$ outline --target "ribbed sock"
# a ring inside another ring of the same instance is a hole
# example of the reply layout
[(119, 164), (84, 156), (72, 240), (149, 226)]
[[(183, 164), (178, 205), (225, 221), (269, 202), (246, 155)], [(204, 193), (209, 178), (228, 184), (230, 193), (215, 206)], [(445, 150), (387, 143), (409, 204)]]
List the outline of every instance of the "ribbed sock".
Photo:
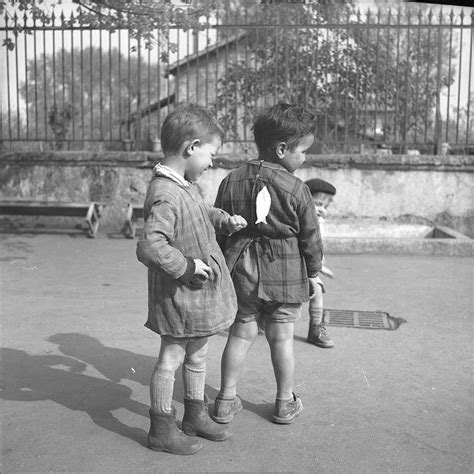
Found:
[(310, 304), (309, 311), (310, 323), (310, 327), (317, 325), (321, 325), (323, 320), (323, 307), (317, 307)]
[(194, 363), (185, 360), (182, 369), (184, 392), (184, 397), (199, 400), (204, 400), (206, 372), (206, 362)]
[(162, 369), (156, 363), (151, 377), (150, 388), (151, 409), (160, 413), (171, 413), (172, 399), (175, 379), (174, 372)]

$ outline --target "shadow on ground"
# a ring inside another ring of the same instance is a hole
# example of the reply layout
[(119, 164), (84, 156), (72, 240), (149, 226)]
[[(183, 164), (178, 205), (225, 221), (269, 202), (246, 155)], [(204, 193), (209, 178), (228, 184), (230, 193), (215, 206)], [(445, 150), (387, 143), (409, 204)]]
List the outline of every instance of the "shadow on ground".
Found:
[[(151, 374), (156, 361), (154, 357), (142, 355), (118, 348), (104, 346), (98, 339), (79, 333), (63, 333), (51, 336), (47, 340), (57, 345), (61, 354), (31, 355), (24, 351), (10, 348), (2, 348), (2, 359), (4, 370), (4, 383), (1, 399), (28, 402), (50, 400), (74, 411), (82, 411), (88, 415), (94, 423), (105, 429), (131, 439), (146, 446), (146, 431), (128, 426), (117, 419), (112, 412), (121, 408), (148, 419), (149, 406), (131, 398), (133, 389), (120, 382), (130, 380), (148, 387)], [(272, 407), (267, 404), (255, 404), (242, 399), (244, 408), (266, 419), (270, 416)], [(173, 398), (175, 402), (183, 403), (183, 386), (179, 369), (176, 374), (175, 388)], [(217, 390), (206, 384), (206, 393), (212, 402), (217, 395)], [(85, 373), (89, 365), (106, 378), (94, 377)], [(209, 410), (214, 409), (211, 403)]]

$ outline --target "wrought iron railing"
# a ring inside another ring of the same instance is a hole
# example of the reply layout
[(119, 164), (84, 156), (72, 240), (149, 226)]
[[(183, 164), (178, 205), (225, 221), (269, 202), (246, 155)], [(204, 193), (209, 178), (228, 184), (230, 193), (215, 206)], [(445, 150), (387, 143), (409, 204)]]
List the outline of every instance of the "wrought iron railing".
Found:
[[(38, 24), (14, 13), (4, 16), (0, 34), (14, 45), (13, 49), (2, 48), (2, 108), (0, 138), (3, 150), (34, 147), (81, 149), (99, 145), (107, 149), (150, 149), (159, 138), (160, 124), (167, 112), (177, 104), (190, 101), (213, 107), (232, 141), (250, 143), (252, 118), (257, 109), (281, 100), (304, 103), (318, 115), (316, 150), (321, 152), (356, 151), (364, 147), (387, 147), (402, 151), (417, 149), (422, 152), (439, 153), (446, 150), (446, 143), (459, 153), (470, 153), (474, 145), (473, 118), (474, 96), (473, 76), (474, 12), (470, 9), (380, 9), (364, 11), (338, 10), (322, 12), (316, 4), (280, 7), (268, 4), (214, 15), (199, 31), (169, 29), (169, 41), (146, 48), (128, 35), (126, 29), (115, 31), (97, 30), (63, 14), (56, 15), (51, 24)], [(13, 35), (20, 25), (22, 34)]]

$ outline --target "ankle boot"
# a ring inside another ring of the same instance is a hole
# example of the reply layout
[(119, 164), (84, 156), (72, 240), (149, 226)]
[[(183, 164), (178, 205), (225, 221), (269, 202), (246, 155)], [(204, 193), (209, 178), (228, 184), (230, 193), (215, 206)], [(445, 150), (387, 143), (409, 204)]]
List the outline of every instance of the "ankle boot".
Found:
[(176, 411), (173, 406), (171, 413), (159, 413), (150, 409), (149, 413), (151, 422), (150, 429), (148, 436), (148, 447), (153, 450), (158, 451), (163, 451), (175, 454), (186, 455), (194, 454), (202, 448), (202, 443), (197, 439), (186, 435), (177, 427), (175, 415)]
[(210, 417), (208, 411), (207, 400), (190, 399), (185, 397), (184, 400), (184, 406), (185, 410), (182, 424), (184, 433), (190, 436), (199, 436), (214, 441), (224, 441), (232, 436), (230, 429), (226, 426), (215, 423)]

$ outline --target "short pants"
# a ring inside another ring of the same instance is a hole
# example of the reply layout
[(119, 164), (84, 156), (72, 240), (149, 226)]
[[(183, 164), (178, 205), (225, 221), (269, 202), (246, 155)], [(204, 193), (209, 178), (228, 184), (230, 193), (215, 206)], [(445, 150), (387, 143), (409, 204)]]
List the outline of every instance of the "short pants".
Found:
[(284, 323), (297, 321), (301, 316), (302, 303), (290, 303), (276, 302), (269, 299), (260, 298), (258, 295), (258, 271), (257, 260), (254, 246), (251, 245), (244, 250), (236, 265), (233, 272), (233, 281), (237, 296), (238, 306), (236, 321), (243, 322), (249, 322), (254, 321), (258, 322), (262, 319), (268, 321)]

